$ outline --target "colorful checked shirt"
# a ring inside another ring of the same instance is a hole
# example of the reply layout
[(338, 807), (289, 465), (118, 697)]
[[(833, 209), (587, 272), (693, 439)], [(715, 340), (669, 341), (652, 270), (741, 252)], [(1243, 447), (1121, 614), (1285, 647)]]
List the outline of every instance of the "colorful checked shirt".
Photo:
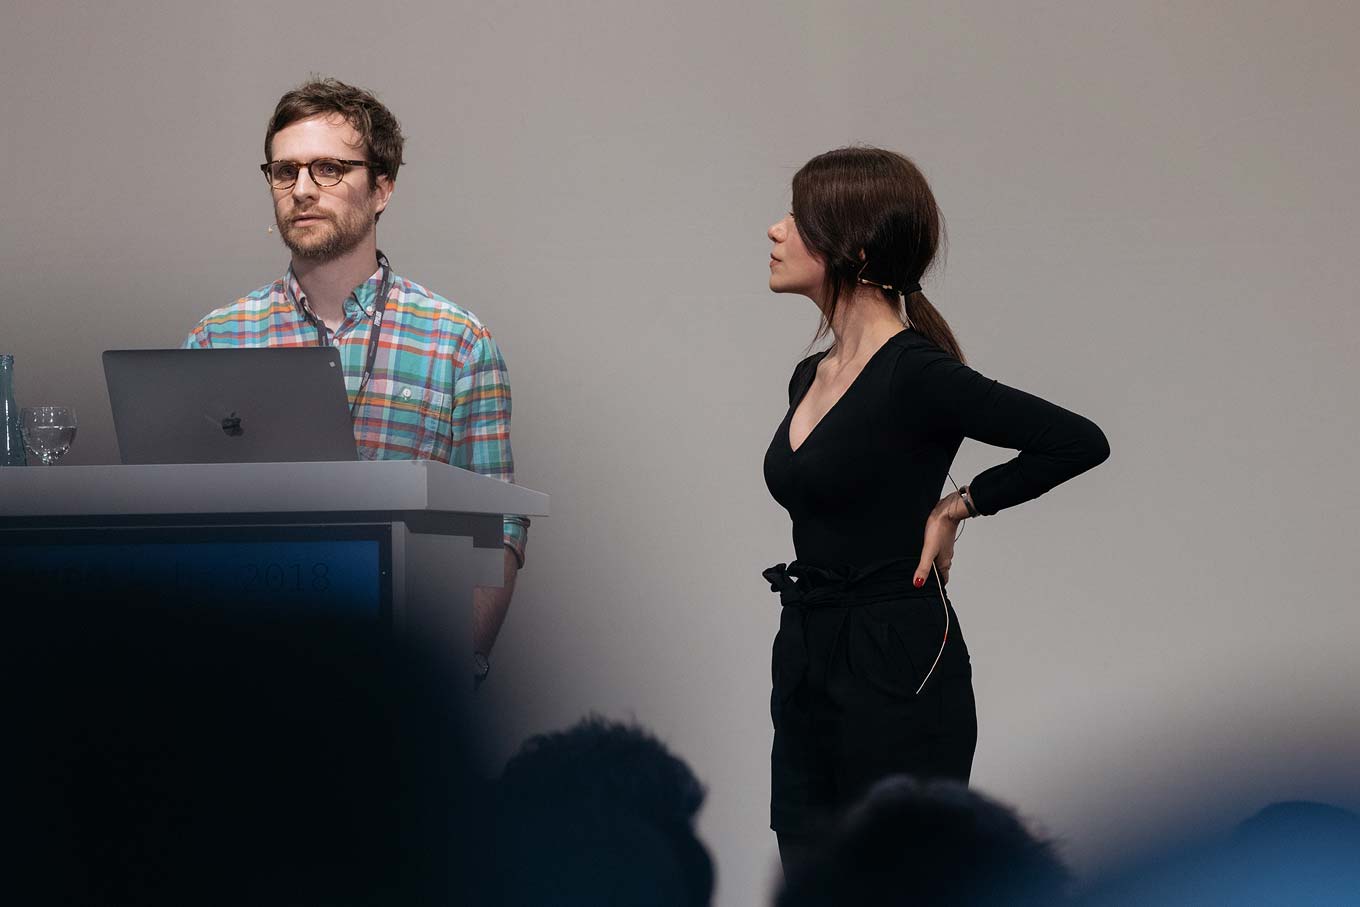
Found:
[[(490, 332), (472, 313), (417, 284), (393, 275), (373, 372), (353, 417), (359, 455), (366, 459), (433, 459), (512, 483), (513, 463), (510, 439), (511, 391), (506, 365)], [(332, 333), (311, 309), (290, 267), (283, 278), (205, 316), (185, 339), (184, 348), (222, 348), (316, 346), (324, 340), (339, 349), (351, 404), (358, 390), (382, 277), (381, 267), (353, 291), (344, 303), (344, 322)], [(506, 514), (503, 540), (523, 565), (528, 518)]]

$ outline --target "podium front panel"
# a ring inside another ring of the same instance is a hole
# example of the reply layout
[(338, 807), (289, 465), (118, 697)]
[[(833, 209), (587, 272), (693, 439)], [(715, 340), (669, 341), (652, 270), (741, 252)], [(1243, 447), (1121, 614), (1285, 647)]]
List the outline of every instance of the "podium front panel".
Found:
[(280, 613), (327, 613), (391, 624), (393, 609), (392, 525), (388, 524), (322, 525), (298, 526), (225, 526), (121, 527), (0, 530), (0, 587), (45, 601), (120, 599), (185, 607), (224, 606)]

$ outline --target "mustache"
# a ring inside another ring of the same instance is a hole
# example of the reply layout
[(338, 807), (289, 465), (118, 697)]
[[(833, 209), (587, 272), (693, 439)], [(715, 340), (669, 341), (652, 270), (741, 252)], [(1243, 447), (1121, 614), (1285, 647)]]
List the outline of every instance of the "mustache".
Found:
[(295, 211), (290, 214), (287, 219), (290, 224), (302, 218), (308, 217), (312, 217), (324, 219), (331, 219), (325, 214), (318, 209), (309, 209), (307, 210)]

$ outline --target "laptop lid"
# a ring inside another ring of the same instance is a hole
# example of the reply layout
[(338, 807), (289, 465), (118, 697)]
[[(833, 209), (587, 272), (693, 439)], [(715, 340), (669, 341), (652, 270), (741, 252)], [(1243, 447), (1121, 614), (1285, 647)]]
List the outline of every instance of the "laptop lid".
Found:
[(308, 462), (358, 459), (339, 351), (331, 346), (306, 348), (113, 350), (103, 352), (104, 371), (123, 464), (189, 463)]

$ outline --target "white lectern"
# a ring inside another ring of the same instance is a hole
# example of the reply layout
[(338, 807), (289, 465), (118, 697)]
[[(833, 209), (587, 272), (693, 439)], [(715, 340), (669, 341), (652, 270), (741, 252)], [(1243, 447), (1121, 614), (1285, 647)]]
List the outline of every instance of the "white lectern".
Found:
[(168, 600), (211, 601), (269, 608), (338, 608), (371, 615), (400, 631), (440, 637), (458, 657), (471, 658), (470, 617), (473, 586), (501, 586), (503, 514), (548, 515), (548, 495), (437, 462), (388, 460), (364, 462), (33, 467), (0, 469), (0, 577), (17, 575), (51, 588), (123, 584)]

